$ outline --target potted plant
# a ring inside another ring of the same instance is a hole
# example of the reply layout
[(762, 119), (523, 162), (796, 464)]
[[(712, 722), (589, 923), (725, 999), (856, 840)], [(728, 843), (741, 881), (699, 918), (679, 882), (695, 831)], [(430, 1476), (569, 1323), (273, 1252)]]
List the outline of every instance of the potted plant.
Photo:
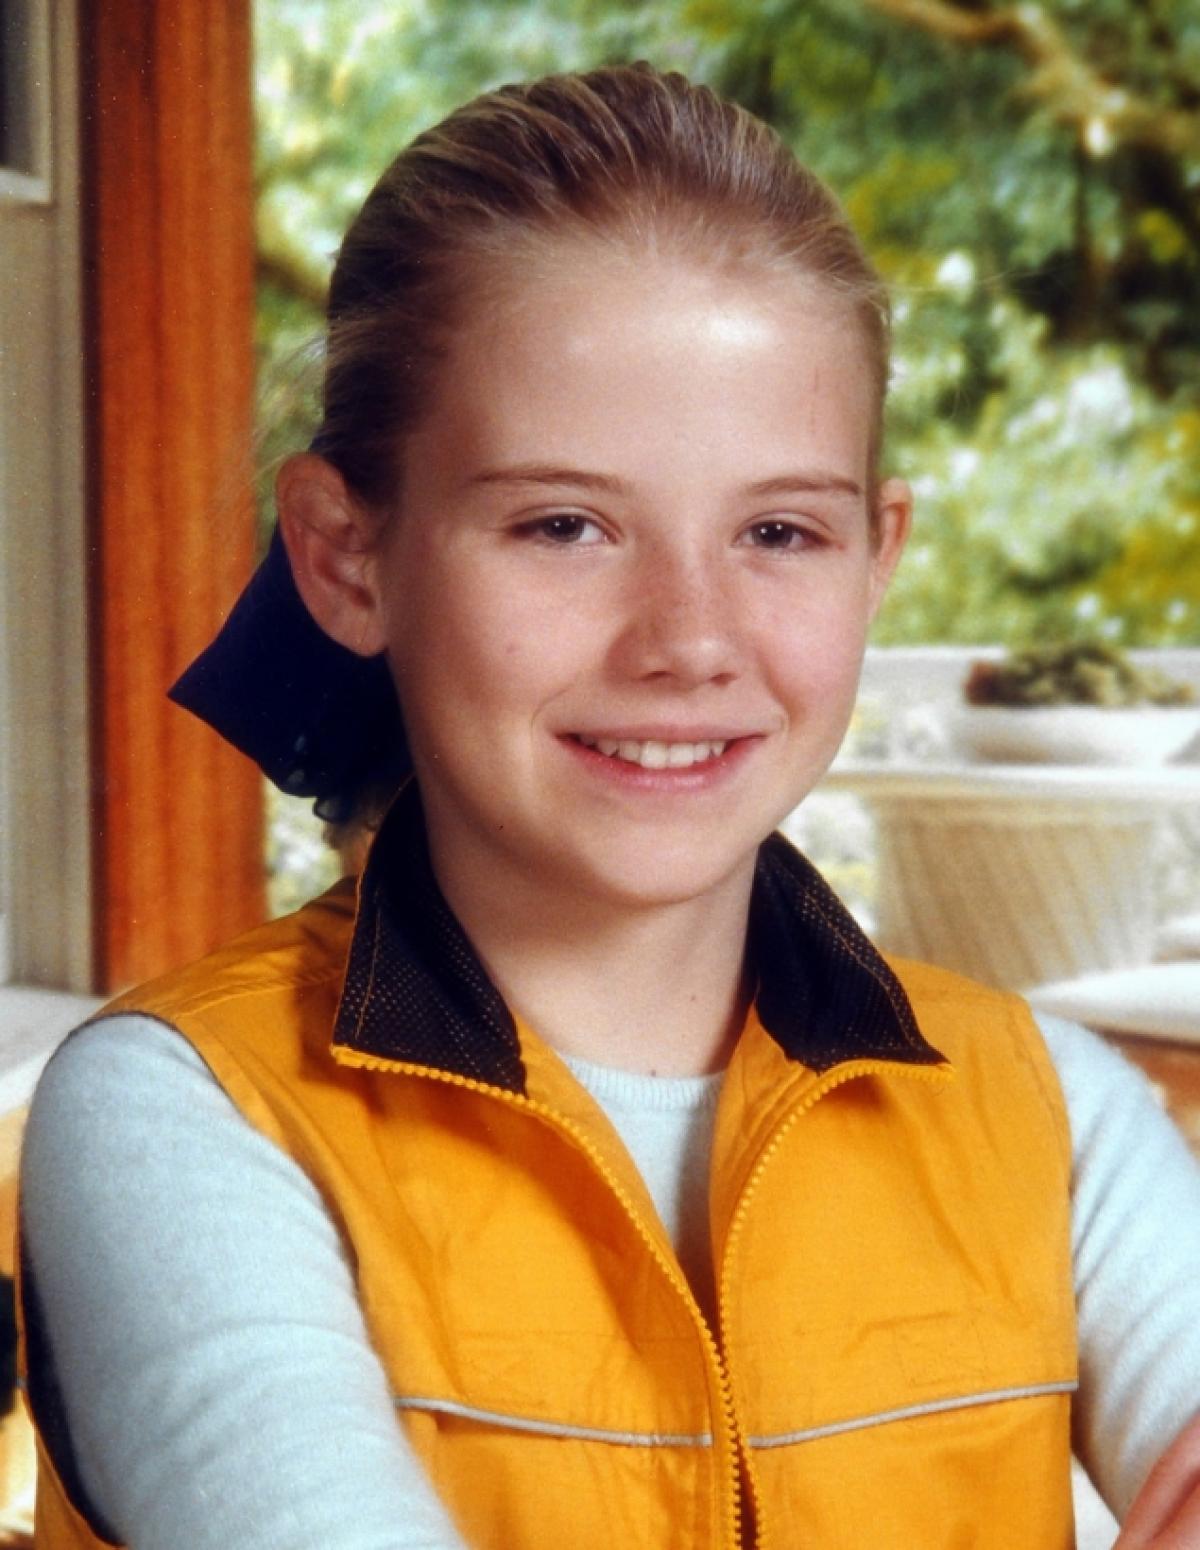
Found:
[(964, 685), (964, 703), (955, 719), (954, 732), (960, 748), (968, 757), (993, 761), (1128, 764), (1162, 763), (1181, 752), (1200, 730), (1200, 712), (1194, 688), (1155, 669), (1137, 665), (1121, 650), (1102, 641), (1043, 645), (1014, 651), (1000, 661), (974, 661)]

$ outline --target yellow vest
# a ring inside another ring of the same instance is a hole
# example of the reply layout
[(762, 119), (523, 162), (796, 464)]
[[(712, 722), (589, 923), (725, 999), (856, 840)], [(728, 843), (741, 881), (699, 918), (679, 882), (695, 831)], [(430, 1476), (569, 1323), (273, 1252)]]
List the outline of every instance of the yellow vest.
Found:
[[(410, 837), (378, 844), (362, 885), (357, 924), (348, 884), (202, 962), (113, 1004), (166, 1020), (193, 1043), (247, 1119), (300, 1163), (320, 1188), (352, 1254), (365, 1318), (409, 1438), (470, 1545), (505, 1550), (735, 1550), (940, 1550), (1065, 1550), (1073, 1544), (1069, 1475), (1069, 1408), (1076, 1372), (1069, 1224), (1069, 1135), (1054, 1070), (1024, 1004), (923, 965), (885, 965), (802, 861), (776, 840), (764, 847), (751, 925), (762, 963), (760, 992), (721, 1089), (711, 1170), (711, 1225), (720, 1319), (711, 1329), (693, 1298), (641, 1178), (606, 1117), (551, 1049), (506, 1013), (414, 852)], [(38, 1550), (78, 1550), (113, 1543), (89, 1525), (26, 1275), (22, 1348), (40, 1451)]]

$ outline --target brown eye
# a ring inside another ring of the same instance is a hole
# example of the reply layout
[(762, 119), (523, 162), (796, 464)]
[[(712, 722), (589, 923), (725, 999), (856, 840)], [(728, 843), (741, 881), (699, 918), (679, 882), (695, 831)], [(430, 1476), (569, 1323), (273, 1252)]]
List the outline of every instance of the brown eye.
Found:
[(542, 529), (546, 536), (563, 543), (573, 543), (579, 541), (586, 527), (585, 519), (577, 516), (565, 515), (546, 519)]
[(516, 530), (519, 536), (529, 538), (560, 547), (581, 547), (604, 542), (604, 533), (594, 520), (577, 513), (557, 513), (524, 523)]
[(813, 542), (811, 535), (794, 523), (782, 520), (774, 519), (755, 523), (742, 534), (742, 541), (753, 547), (775, 550), (788, 550), (804, 548)]

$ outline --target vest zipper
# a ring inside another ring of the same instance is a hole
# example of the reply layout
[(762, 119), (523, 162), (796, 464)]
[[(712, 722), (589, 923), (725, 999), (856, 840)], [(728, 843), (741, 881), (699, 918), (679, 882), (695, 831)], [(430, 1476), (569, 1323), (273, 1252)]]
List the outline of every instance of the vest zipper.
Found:
[(582, 1128), (539, 1101), (481, 1081), (456, 1074), (336, 1047), (333, 1057), (341, 1063), (355, 1067), (420, 1077), (441, 1082), (504, 1101), (516, 1109), (539, 1116), (566, 1137), (584, 1153), (615, 1196), (654, 1259), (685, 1302), (701, 1334), (711, 1366), (718, 1378), (726, 1447), (730, 1462), (727, 1474), (725, 1501), (728, 1550), (742, 1550), (741, 1462), (744, 1448), (738, 1431), (730, 1376), (716, 1337), (677, 1265), (663, 1254), (634, 1203), (603, 1156)]
[[(584, 1129), (538, 1101), (479, 1080), (410, 1063), (371, 1055), (342, 1046), (334, 1048), (334, 1059), (349, 1066), (420, 1077), (485, 1095), (543, 1119), (584, 1153), (615, 1196), (657, 1264), (685, 1302), (697, 1326), (719, 1386), (725, 1442), (730, 1459), (726, 1491), (726, 1515), (729, 1550), (770, 1550), (749, 1446), (738, 1413), (731, 1375), (719, 1342), (676, 1264), (663, 1254), (633, 1202), (603, 1156)], [(829, 1093), (850, 1080), (877, 1074), (896, 1074), (932, 1085), (943, 1085), (953, 1075), (946, 1066), (914, 1066), (899, 1062), (874, 1059), (845, 1062), (814, 1081), (765, 1145), (740, 1192), (728, 1231), (718, 1287), (718, 1321), (721, 1334), (726, 1334), (731, 1270), (735, 1250), (754, 1194), (767, 1167), (795, 1123)], [(742, 1480), (753, 1511), (753, 1544), (743, 1545)]]
[[(770, 1162), (797, 1121), (833, 1090), (852, 1080), (876, 1074), (898, 1074), (933, 1085), (943, 1085), (952, 1075), (946, 1066), (915, 1066), (893, 1061), (860, 1059), (846, 1063), (817, 1078), (775, 1131), (760, 1154), (740, 1192), (726, 1237), (718, 1288), (718, 1319), (721, 1332), (727, 1344), (731, 1272), (737, 1241), (744, 1226), (752, 1199)], [(732, 1424), (753, 1516), (754, 1541), (746, 1550), (769, 1550), (770, 1538), (763, 1516), (762, 1505), (746, 1433), (740, 1419), (730, 1377), (729, 1399)]]

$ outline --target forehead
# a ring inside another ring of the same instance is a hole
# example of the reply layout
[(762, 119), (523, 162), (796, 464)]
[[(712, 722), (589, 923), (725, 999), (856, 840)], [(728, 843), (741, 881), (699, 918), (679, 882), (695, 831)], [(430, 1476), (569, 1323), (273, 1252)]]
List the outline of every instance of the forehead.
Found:
[(470, 290), (441, 367), (429, 412), (412, 437), (407, 460), (441, 452), (469, 462), (509, 456), (581, 457), (668, 468), (681, 447), (738, 453), (745, 464), (817, 451), (854, 479), (865, 477), (875, 396), (866, 341), (851, 308), (818, 279), (776, 267), (706, 263), (693, 257), (578, 242), (561, 244), (488, 273), (486, 282)]

